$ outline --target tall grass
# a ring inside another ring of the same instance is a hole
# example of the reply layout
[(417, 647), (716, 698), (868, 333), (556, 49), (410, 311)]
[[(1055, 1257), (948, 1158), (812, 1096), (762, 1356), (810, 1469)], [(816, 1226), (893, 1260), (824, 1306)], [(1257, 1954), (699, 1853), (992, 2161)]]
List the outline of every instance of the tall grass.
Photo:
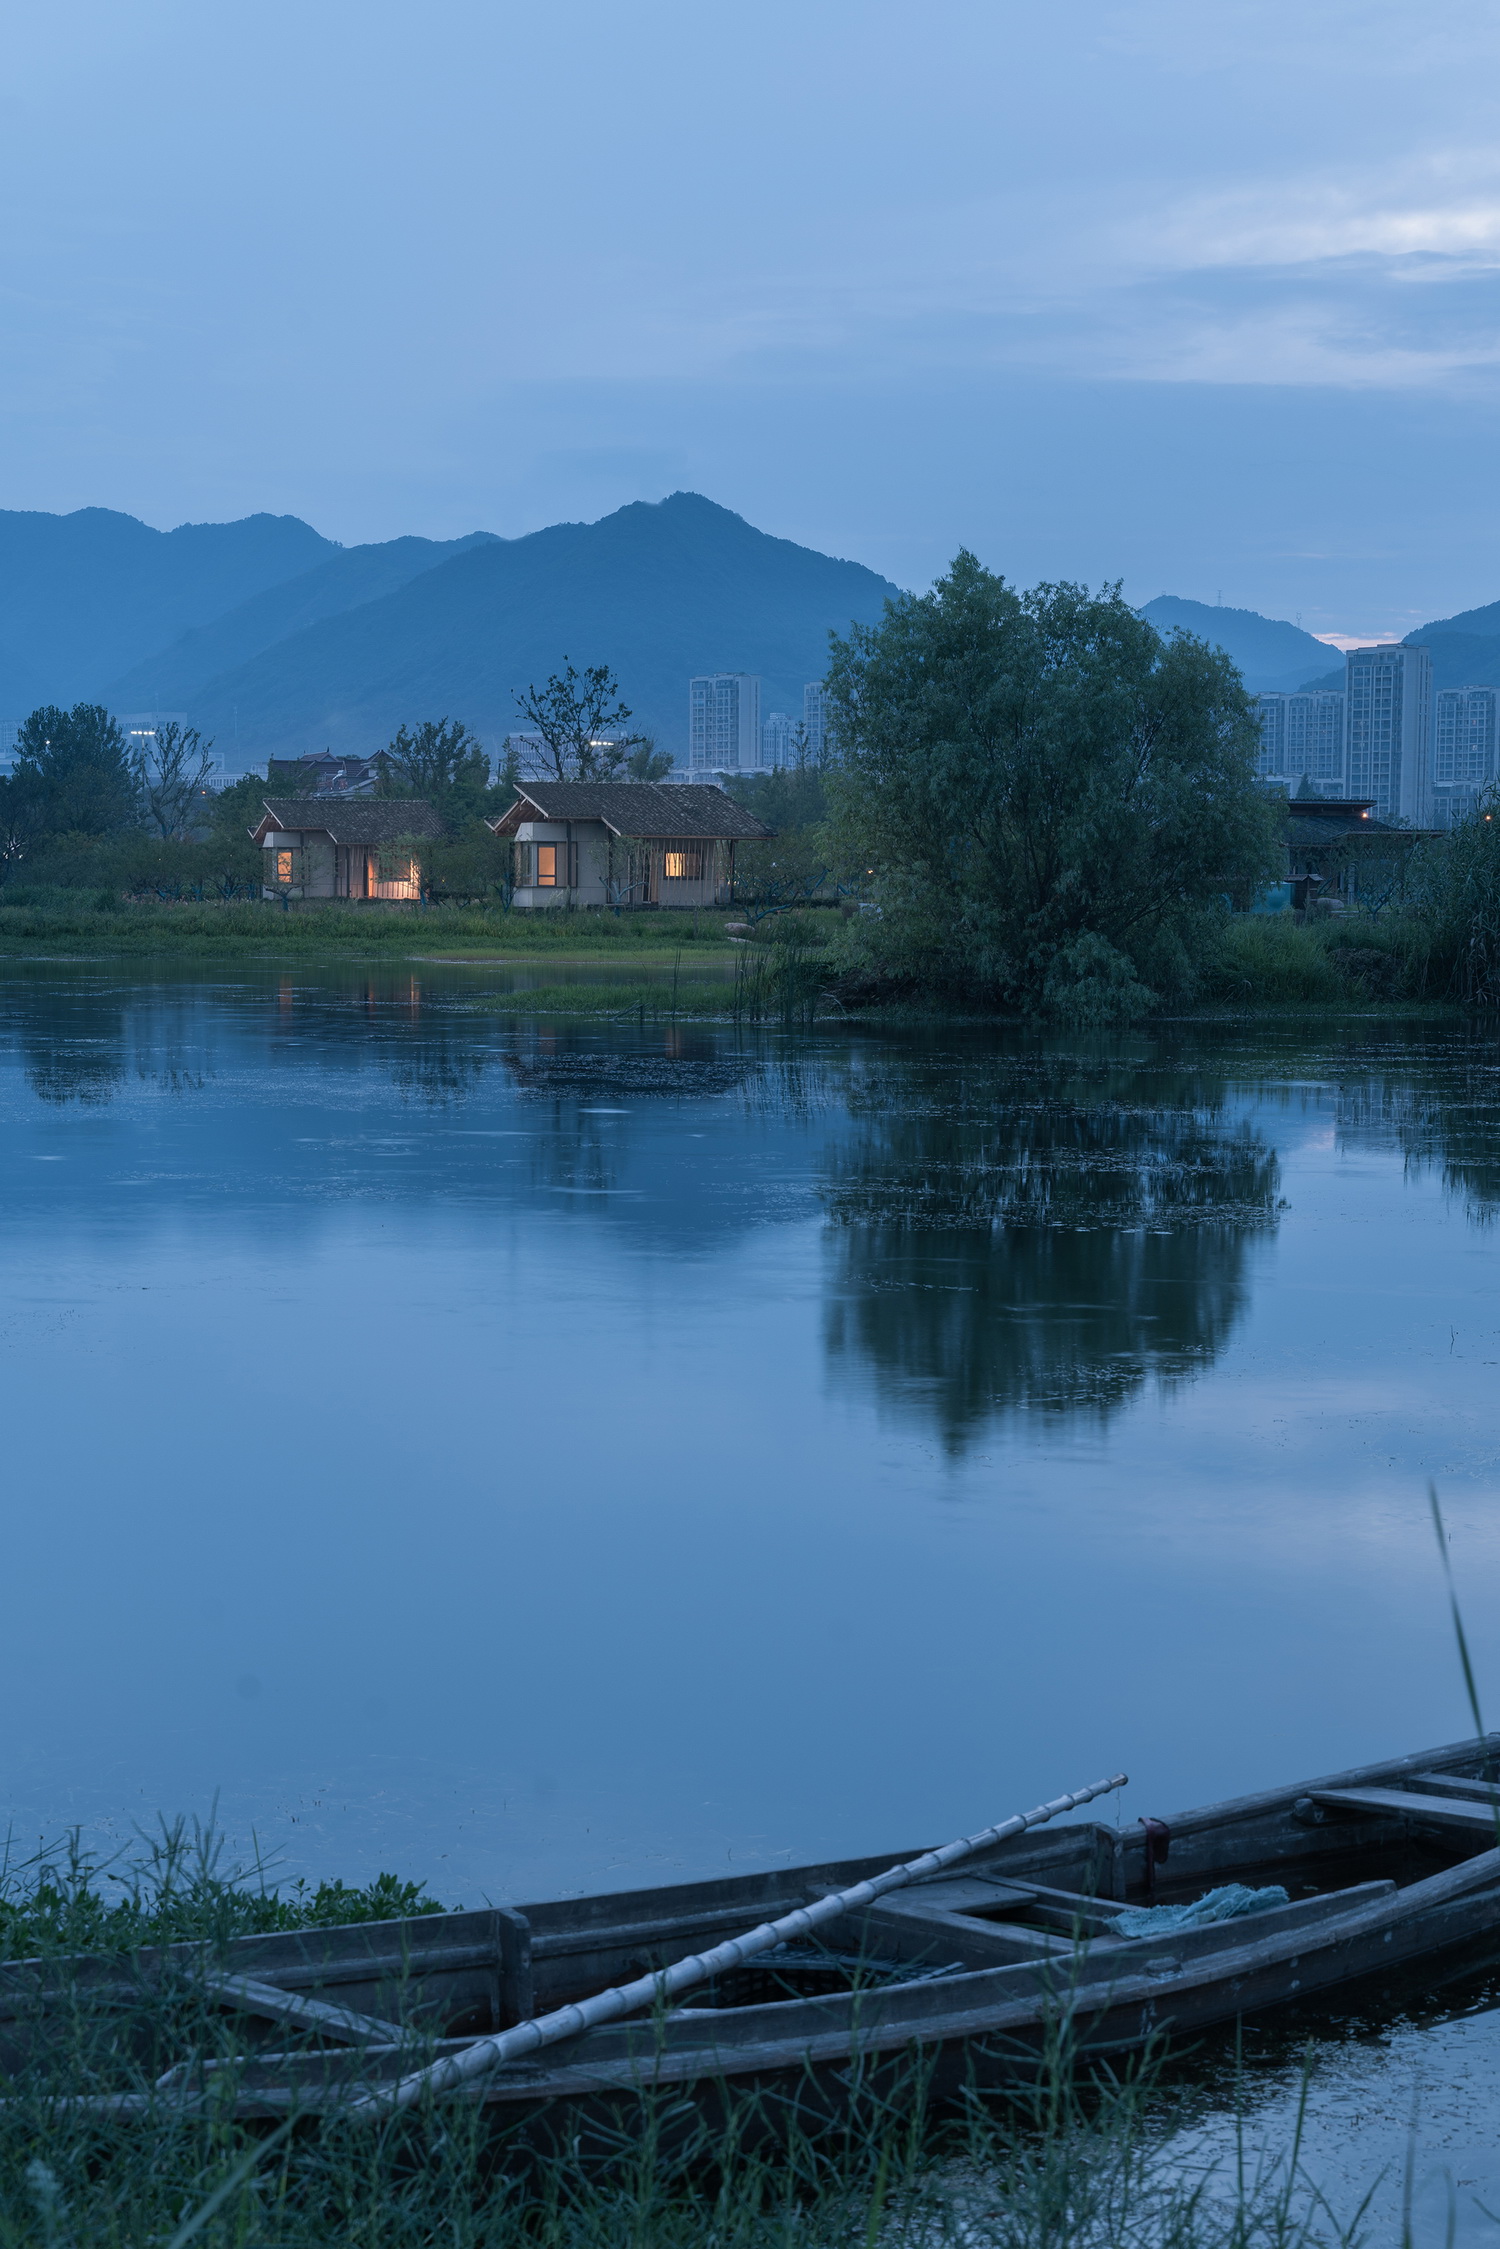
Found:
[(618, 958), (683, 949), (729, 952), (722, 915), (688, 913), (615, 915), (602, 909), (532, 911), (438, 905), (411, 908), (337, 904), (283, 907), (277, 902), (151, 904), (122, 902), (104, 892), (0, 888), (0, 955), (49, 948), (101, 954), (263, 957), (375, 957), (465, 951), (512, 956), (583, 954)]
[[(234, 2039), (223, 2020), (182, 1988), (136, 1999), (133, 2020), (108, 2022), (60, 2009), (47, 2056), (0, 2085), (0, 2248), (185, 2249), (189, 2241), (244, 2249), (668, 2249), (877, 2249), (1300, 2249), (1349, 2239), (1298, 2176), (1295, 2156), (1251, 2176), (1207, 2177), (1174, 2160), (1170, 2127), (1173, 2096), (1155, 2063), (1084, 2083), (1060, 2041), (1038, 2082), (1003, 2099), (972, 2089), (938, 2111), (922, 2064), (904, 2063), (879, 2079), (853, 2065), (844, 2112), (819, 2126), (754, 2094), (640, 2093), (589, 2124), (591, 2161), (580, 2161), (572, 2115), (530, 2145), (499, 2133), (481, 2105), (453, 2100), (384, 2119), (326, 2113), (273, 2128), (232, 2119)], [(72, 2099), (127, 2082), (143, 2091), (189, 2047), (221, 2065), (222, 2104), (179, 2105), (170, 2081), (129, 2118)]]
[(1255, 1006), (1301, 1005), (1357, 1007), (1417, 1000), (1425, 996), (1413, 933), (1400, 917), (1352, 915), (1305, 922), (1290, 916), (1236, 916), (1223, 926), (1200, 972), (1199, 993), (1205, 1000)]

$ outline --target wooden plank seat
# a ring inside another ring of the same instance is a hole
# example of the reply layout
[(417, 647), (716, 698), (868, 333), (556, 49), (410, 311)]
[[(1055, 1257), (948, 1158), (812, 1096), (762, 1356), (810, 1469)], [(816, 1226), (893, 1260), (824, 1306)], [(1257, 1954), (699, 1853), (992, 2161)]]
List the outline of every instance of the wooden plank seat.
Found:
[(1420, 1791), (1484, 1802), (1492, 1805), (1500, 1801), (1500, 1783), (1436, 1773), (1417, 1772), (1408, 1776), (1403, 1785)]
[(1311, 1790), (1310, 1801), (1318, 1806), (1386, 1816), (1401, 1815), (1436, 1825), (1471, 1829), (1495, 1839), (1500, 1818), (1495, 1802), (1474, 1798), (1457, 1799), (1405, 1789), (1371, 1788)]

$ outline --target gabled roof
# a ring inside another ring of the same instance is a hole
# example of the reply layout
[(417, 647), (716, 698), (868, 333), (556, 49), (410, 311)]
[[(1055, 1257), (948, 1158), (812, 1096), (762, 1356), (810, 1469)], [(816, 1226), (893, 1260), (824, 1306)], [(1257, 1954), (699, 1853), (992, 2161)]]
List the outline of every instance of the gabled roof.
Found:
[(270, 830), (326, 833), (335, 843), (347, 846), (377, 845), (408, 837), (438, 837), (445, 832), (445, 822), (426, 800), (321, 797), (314, 799), (264, 799), (265, 814), (249, 833), (258, 844)]
[(601, 822), (616, 835), (659, 838), (722, 838), (761, 841), (773, 832), (716, 786), (697, 784), (661, 784), (641, 782), (561, 782), (529, 780), (517, 785), (517, 798), (503, 816), (489, 824), (497, 835), (513, 835), (519, 825), (528, 820)]

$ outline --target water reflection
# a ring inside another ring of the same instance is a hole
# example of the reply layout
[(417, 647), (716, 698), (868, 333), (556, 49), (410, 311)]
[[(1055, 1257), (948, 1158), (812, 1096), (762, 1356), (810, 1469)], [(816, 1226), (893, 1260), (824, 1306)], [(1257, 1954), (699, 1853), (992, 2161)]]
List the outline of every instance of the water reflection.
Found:
[(1350, 1146), (1398, 1146), (1414, 1175), (1437, 1168), (1449, 1192), (1463, 1199), (1472, 1223), (1486, 1225), (1500, 1215), (1500, 1069), (1471, 1066), (1461, 1069), (1432, 1067), (1411, 1078), (1373, 1077), (1341, 1089), (1338, 1117), (1341, 1138)]
[(1228, 1109), (1225, 1083), (1200, 1074), (1055, 1056), (881, 1067), (850, 1091), (862, 1130), (839, 1149), (822, 1191), (835, 1263), (824, 1335), (834, 1365), (875, 1373), (885, 1397), (934, 1422), (948, 1448), (959, 1451), (997, 1412), (1106, 1418), (1153, 1380), (1164, 1386), (1198, 1373), (1221, 1352), (1246, 1303), (1246, 1249), (1278, 1220), (1278, 1160), (1255, 1127)]
[(66, 1010), (60, 1012), (50, 991), (33, 985), (12, 982), (4, 990), (5, 1013), (31, 1089), (44, 1103), (101, 1106), (113, 1100), (126, 1074), (126, 1009), (124, 997), (112, 987), (86, 986), (70, 991)]

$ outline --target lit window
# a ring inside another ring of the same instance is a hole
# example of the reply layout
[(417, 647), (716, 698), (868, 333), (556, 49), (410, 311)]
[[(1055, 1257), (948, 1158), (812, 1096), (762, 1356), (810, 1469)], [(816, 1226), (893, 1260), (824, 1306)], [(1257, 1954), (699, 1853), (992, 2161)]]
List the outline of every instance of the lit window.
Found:
[(294, 853), (290, 848), (275, 852), (275, 882), (280, 885), (290, 885), (293, 880)]
[(681, 845), (665, 849), (663, 856), (663, 878), (668, 881), (701, 880), (703, 873), (703, 849), (701, 845)]
[(537, 869), (536, 882), (539, 887), (557, 887), (559, 883), (559, 847), (554, 844), (539, 844), (537, 848)]

